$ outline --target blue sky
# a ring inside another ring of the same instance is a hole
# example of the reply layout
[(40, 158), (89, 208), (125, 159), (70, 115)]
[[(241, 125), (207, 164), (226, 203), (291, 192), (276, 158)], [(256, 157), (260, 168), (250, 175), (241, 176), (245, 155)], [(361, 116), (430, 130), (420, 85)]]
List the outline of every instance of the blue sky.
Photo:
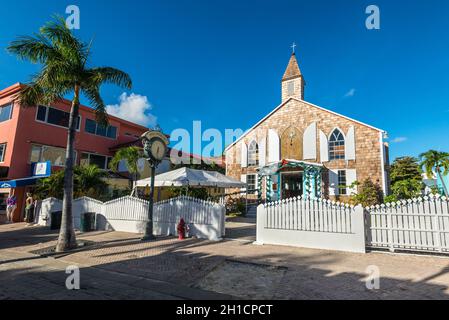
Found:
[[(67, 1), (9, 1), (6, 14), (0, 20), (0, 88), (18, 82), (26, 82), (38, 67), (18, 60), (5, 51), (6, 45), (18, 35), (25, 35), (34, 32), (56, 12), (64, 16), (66, 5), (77, 4), (81, 12), (81, 29), (75, 33), (88, 42), (94, 36), (92, 65), (109, 65), (125, 70), (133, 77), (134, 88), (124, 94), (124, 90), (106, 85), (102, 91), (105, 102), (111, 105), (137, 105), (135, 117), (149, 124), (156, 122), (168, 133), (177, 128), (192, 129), (192, 121), (201, 119), (203, 129), (249, 128), (280, 103), (280, 80), (290, 57), (292, 41), (297, 43), (297, 58), (306, 81), (305, 100), (388, 131), (390, 139), (392, 159), (402, 155), (416, 155), (431, 148), (449, 151), (449, 18), (449, 2), (444, 0), (420, 1), (358, 1), (354, 0), (328, 1), (270, 0), (244, 1), (193, 0), (173, 1)], [(365, 8), (372, 3), (378, 5), (381, 12), (381, 30), (367, 30), (365, 26)], [(151, 114), (141, 115), (137, 113), (147, 111), (151, 104)]]

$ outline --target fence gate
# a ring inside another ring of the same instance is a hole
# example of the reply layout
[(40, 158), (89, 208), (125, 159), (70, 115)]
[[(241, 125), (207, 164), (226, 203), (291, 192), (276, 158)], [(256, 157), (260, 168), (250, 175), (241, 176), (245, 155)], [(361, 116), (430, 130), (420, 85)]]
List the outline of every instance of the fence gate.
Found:
[(448, 198), (435, 195), (428, 196), (368, 207), (365, 209), (366, 241), (368, 247), (375, 248), (386, 248), (393, 252), (396, 250), (402, 250), (436, 252), (449, 252), (449, 221)]

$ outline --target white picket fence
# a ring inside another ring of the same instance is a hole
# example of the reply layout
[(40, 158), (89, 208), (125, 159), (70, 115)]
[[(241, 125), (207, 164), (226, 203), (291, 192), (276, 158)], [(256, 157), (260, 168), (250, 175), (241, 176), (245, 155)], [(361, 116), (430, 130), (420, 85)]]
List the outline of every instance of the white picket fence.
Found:
[[(217, 240), (223, 238), (225, 231), (225, 207), (220, 204), (184, 196), (181, 196), (176, 198), (156, 203), (154, 206), (153, 222), (154, 234), (159, 235), (177, 235), (176, 227), (182, 217), (190, 227), (190, 235), (211, 240)], [(112, 230), (136, 233), (143, 233), (147, 219), (149, 202), (135, 197), (127, 196), (104, 203), (100, 201), (85, 197), (74, 200), (73, 208), (74, 224), (75, 228), (79, 229), (81, 214), (88, 212), (95, 213), (97, 230)], [(39, 205), (38, 224), (48, 226), (51, 224), (51, 212), (61, 211), (63, 201), (53, 198), (44, 199)]]
[(357, 252), (365, 252), (365, 247), (388, 249), (393, 252), (398, 250), (405, 251), (417, 251), (449, 253), (449, 199), (436, 195), (422, 197), (364, 208), (360, 206), (352, 206), (328, 200), (298, 197), (270, 203), (258, 206), (257, 216), (257, 243), (286, 245)]
[(364, 214), (362, 206), (352, 206), (328, 200), (306, 197), (297, 197), (260, 205), (257, 209), (257, 244), (270, 244), (285, 245), (356, 252), (365, 252)]
[(379, 248), (387, 248), (391, 251), (399, 250), (403, 250), (435, 252), (449, 252), (449, 202), (447, 198), (433, 195), (375, 206), (366, 208), (366, 239), (368, 247)]

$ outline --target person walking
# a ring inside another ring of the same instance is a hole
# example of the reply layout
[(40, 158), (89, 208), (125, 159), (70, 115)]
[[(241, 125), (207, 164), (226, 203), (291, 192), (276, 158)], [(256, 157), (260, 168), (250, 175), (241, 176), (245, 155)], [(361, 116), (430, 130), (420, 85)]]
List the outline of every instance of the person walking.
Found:
[(13, 215), (15, 210), (17, 206), (17, 199), (14, 193), (14, 190), (13, 190), (7, 199), (7, 209), (6, 207), (7, 215), (7, 223), (12, 223), (13, 221)]
[(26, 210), (25, 221), (29, 224), (27, 225), (32, 225), (34, 221), (34, 199), (31, 193), (27, 193), (26, 204), (25, 212)]

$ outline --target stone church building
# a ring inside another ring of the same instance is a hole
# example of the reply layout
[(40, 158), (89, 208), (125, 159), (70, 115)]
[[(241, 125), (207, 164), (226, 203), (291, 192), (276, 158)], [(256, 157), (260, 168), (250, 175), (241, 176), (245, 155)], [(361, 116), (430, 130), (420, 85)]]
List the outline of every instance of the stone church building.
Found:
[(384, 193), (388, 193), (388, 145), (383, 139), (387, 136), (385, 131), (305, 101), (304, 96), (305, 82), (293, 52), (281, 82), (282, 103), (225, 149), (226, 165), (226, 175), (248, 183), (248, 192), (251, 197), (271, 201), (302, 195), (307, 195), (342, 200), (357, 192), (357, 188), (351, 185), (356, 181), (360, 182), (368, 178), (381, 187)]

